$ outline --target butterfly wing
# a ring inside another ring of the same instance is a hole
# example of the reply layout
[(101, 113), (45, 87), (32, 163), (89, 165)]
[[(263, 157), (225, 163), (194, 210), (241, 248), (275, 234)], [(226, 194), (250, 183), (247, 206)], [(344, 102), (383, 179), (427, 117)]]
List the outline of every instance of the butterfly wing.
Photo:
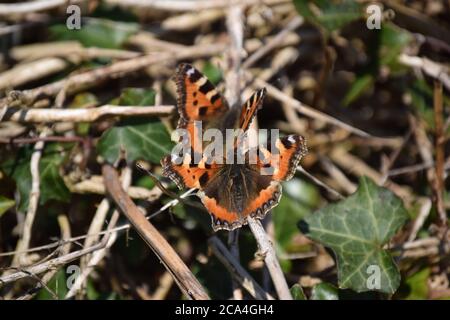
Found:
[[(275, 150), (269, 151), (269, 155), (266, 150), (265, 152), (270, 160), (270, 168), (273, 172), (272, 179), (276, 181), (287, 181), (292, 178), (301, 160), (307, 153), (306, 139), (300, 135), (292, 134), (294, 135), (289, 135), (282, 138), (278, 138), (275, 143)], [(267, 169), (267, 160), (264, 168)], [(263, 164), (259, 163), (259, 167), (264, 166)]]
[(253, 119), (256, 115), (257, 110), (261, 108), (262, 104), (264, 98), (266, 93), (266, 89), (264, 88), (255, 92), (245, 103), (242, 107), (240, 116), (239, 121), (239, 128), (243, 130), (244, 132), (247, 131)]
[(161, 161), (163, 169), (163, 176), (170, 178), (180, 189), (191, 188), (196, 188), (200, 189), (205, 187), (205, 186), (218, 171), (221, 166), (214, 163), (212, 164), (208, 164), (203, 160), (196, 164), (191, 161), (189, 155), (186, 156), (181, 164), (177, 164), (172, 161), (172, 156), (167, 154)]
[(265, 149), (261, 153), (261, 157), (257, 157), (257, 163), (238, 166), (232, 165), (225, 165), (213, 175), (208, 176), (208, 181), (198, 193), (205, 207), (212, 216), (212, 226), (215, 231), (222, 229), (232, 230), (246, 224), (248, 216), (261, 219), (274, 207), (278, 204), (281, 196), (282, 188), (280, 182), (291, 179), (301, 159), (307, 152), (305, 139), (298, 135), (290, 135), (275, 141), (275, 149), (270, 151)]

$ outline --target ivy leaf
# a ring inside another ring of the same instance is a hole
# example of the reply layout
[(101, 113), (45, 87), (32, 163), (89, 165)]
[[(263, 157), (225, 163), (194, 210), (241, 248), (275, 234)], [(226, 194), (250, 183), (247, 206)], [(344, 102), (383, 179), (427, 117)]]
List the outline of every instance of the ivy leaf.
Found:
[(15, 205), (15, 201), (6, 197), (0, 195), (0, 217), (8, 210)]
[[(146, 160), (155, 163), (159, 163), (160, 159), (166, 154), (170, 153), (173, 146), (170, 136), (162, 122), (154, 118), (130, 118), (120, 122), (113, 127), (104, 132), (97, 145), (97, 152), (101, 155), (110, 163), (115, 163), (119, 158), (124, 150), (127, 161)], [(122, 105), (134, 105), (141, 106), (154, 104), (155, 94), (153, 90), (146, 90), (138, 88), (130, 88), (124, 90), (119, 100)]]
[[(55, 200), (63, 202), (67, 202), (70, 197), (70, 192), (66, 186), (60, 174), (59, 169), (64, 160), (64, 156), (60, 153), (60, 144), (53, 143), (46, 146), (39, 162), (40, 186), (40, 192), (39, 203), (42, 205), (51, 200)], [(20, 200), (18, 210), (23, 212), (27, 209), (29, 201), (29, 195), (31, 188), (32, 181), (30, 167), (31, 156), (33, 149), (29, 147), (23, 147), (18, 154), (18, 160), (13, 159), (9, 159), (2, 164), (2, 168), (6, 174), (10, 176), (15, 180), (20, 196)]]
[(313, 287), (311, 294), (311, 300), (339, 300), (338, 291), (338, 289), (332, 285), (328, 283), (319, 283)]
[(408, 218), (408, 214), (403, 205), (402, 201), (389, 190), (378, 186), (372, 181), (366, 177), (362, 177), (357, 191), (352, 195), (337, 203), (326, 206), (299, 223), (300, 230), (312, 240), (317, 241), (330, 248), (335, 252), (337, 259), (339, 288), (349, 288), (359, 292), (372, 291), (378, 291), (391, 294), (395, 292), (400, 282), (400, 274), (391, 256), (383, 247), (405, 223)]
[(127, 88), (123, 90), (121, 95), (119, 99), (119, 105), (124, 106), (146, 106), (153, 105), (155, 101), (156, 94), (154, 90), (148, 90), (140, 88)]

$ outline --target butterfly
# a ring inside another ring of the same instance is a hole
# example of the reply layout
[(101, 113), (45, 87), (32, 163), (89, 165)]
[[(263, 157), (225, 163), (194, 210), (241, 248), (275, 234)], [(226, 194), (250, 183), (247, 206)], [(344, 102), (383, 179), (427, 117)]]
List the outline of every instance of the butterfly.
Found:
[[(282, 188), (280, 182), (288, 180), (292, 178), (301, 159), (307, 152), (306, 141), (301, 135), (289, 135), (275, 141), (273, 148), (264, 148), (258, 145), (258, 153), (256, 161), (251, 163), (246, 156), (244, 163), (221, 164), (216, 162), (208, 163), (204, 158), (196, 164), (192, 159), (192, 155), (203, 150), (197, 147), (204, 145), (195, 141), (199, 130), (203, 131), (208, 128), (215, 128), (223, 131), (229, 128), (237, 128), (246, 133), (252, 121), (262, 104), (266, 93), (265, 89), (258, 90), (245, 102), (241, 108), (230, 108), (227, 102), (209, 80), (201, 73), (191, 65), (183, 63), (179, 65), (176, 71), (175, 78), (177, 89), (177, 108), (180, 117), (177, 128), (186, 130), (189, 134), (193, 146), (190, 152), (182, 156), (183, 162), (176, 162), (173, 155), (167, 155), (161, 161), (163, 169), (163, 176), (170, 178), (180, 189), (189, 188), (198, 188), (197, 195), (211, 216), (213, 230), (232, 230), (247, 224), (248, 216), (261, 219), (274, 207), (278, 204), (281, 196)], [(272, 169), (271, 174), (262, 174), (262, 170), (267, 168)], [(195, 125), (200, 120), (203, 128), (199, 129)]]

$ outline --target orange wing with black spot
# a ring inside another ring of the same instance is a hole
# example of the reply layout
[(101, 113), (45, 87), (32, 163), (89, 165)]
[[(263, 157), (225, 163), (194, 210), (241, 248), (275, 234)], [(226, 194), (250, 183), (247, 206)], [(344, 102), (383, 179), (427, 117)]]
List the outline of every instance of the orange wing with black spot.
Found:
[(219, 115), (225, 113), (228, 109), (227, 105), (224, 99), (209, 80), (195, 68), (192, 65), (183, 63), (178, 66), (175, 77), (176, 81), (178, 98), (177, 103), (180, 116), (180, 121), (178, 127), (185, 128), (188, 122), (196, 120), (206, 121)]
[(190, 188), (195, 188), (202, 189), (216, 173), (221, 166), (214, 164), (208, 164), (203, 160), (198, 164), (194, 164), (191, 160), (190, 155), (185, 156), (182, 163), (178, 164), (172, 161), (172, 155), (166, 155), (161, 161), (163, 169), (163, 175), (175, 182), (179, 189)]
[(270, 161), (273, 171), (272, 178), (276, 181), (286, 181), (291, 179), (295, 172), (300, 162), (301, 158), (307, 154), (307, 147), (305, 138), (299, 135), (289, 135), (275, 141), (275, 150), (271, 150), (270, 155)]
[[(177, 128), (186, 129), (189, 133), (191, 146), (194, 146), (196, 152), (202, 152), (202, 142), (197, 142), (201, 133), (207, 125), (210, 120), (221, 116), (227, 112), (228, 108), (225, 100), (216, 89), (212, 83), (201, 73), (191, 65), (183, 63), (178, 66), (175, 77), (177, 88), (177, 106), (180, 117)], [(200, 130), (198, 121), (201, 121), (203, 130)]]

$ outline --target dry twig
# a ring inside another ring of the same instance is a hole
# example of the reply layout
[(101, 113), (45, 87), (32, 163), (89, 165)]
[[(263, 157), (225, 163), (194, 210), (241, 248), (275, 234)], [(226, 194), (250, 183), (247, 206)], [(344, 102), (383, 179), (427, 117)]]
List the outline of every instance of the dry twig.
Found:
[(60, 122), (93, 122), (102, 117), (113, 116), (166, 116), (171, 114), (174, 110), (174, 106), (125, 106), (105, 105), (97, 108), (60, 109), (26, 109), (14, 107), (7, 108), (2, 120), (3, 121), (12, 121), (26, 123), (37, 123)]
[(196, 299), (209, 299), (209, 297), (201, 285), (188, 268), (173, 249), (161, 235), (145, 217), (123, 190), (120, 185), (119, 178), (116, 170), (111, 165), (104, 165), (102, 170), (107, 190), (116, 204), (125, 215), (143, 239), (159, 258), (166, 268), (172, 275), (175, 281), (181, 290), (188, 298)]

